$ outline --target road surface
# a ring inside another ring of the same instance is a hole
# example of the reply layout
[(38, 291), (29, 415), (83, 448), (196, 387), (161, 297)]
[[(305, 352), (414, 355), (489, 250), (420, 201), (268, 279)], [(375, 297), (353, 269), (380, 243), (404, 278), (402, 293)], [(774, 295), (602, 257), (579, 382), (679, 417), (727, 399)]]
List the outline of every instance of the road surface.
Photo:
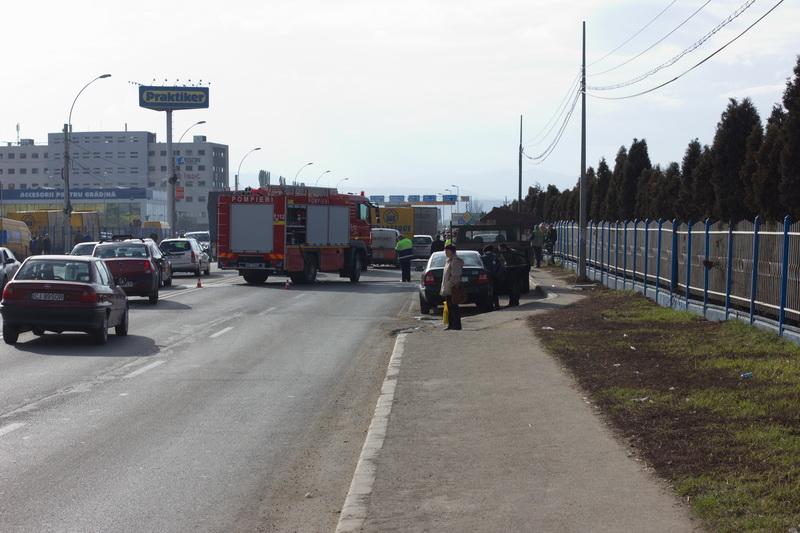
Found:
[(93, 346), (85, 335), (22, 335), (16, 347), (0, 345), (0, 531), (129, 531), (334, 530), (368, 426), (392, 346), (391, 331), (413, 300), (414, 285), (400, 283), (398, 271), (371, 271), (358, 286), (325, 274), (315, 286), (284, 289), (284, 278), (276, 278), (263, 287), (246, 286), (238, 276), (218, 273), (204, 280), (206, 287), (196, 290), (194, 278), (176, 278), (176, 287), (164, 289), (157, 307), (132, 298), (130, 336), (110, 339), (107, 346)]

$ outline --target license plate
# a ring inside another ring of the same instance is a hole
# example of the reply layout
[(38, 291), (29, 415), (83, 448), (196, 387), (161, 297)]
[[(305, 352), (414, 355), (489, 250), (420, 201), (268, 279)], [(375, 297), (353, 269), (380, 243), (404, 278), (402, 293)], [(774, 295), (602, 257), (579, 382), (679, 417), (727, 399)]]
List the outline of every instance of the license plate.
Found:
[(47, 293), (35, 292), (31, 294), (32, 300), (47, 301), (64, 301), (64, 293)]
[(131, 281), (127, 281), (120, 284), (120, 286), (124, 288), (129, 288), (134, 286), (134, 283)]
[(469, 277), (467, 276), (462, 276), (461, 281), (463, 282), (467, 282), (469, 281)]

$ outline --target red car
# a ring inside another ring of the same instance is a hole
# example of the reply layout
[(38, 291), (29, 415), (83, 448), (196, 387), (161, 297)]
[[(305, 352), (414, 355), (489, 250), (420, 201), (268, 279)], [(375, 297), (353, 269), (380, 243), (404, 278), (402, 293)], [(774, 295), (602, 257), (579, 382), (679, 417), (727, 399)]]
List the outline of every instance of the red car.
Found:
[(162, 283), (162, 267), (154, 256), (151, 242), (127, 240), (126, 241), (104, 242), (99, 243), (94, 249), (93, 256), (100, 258), (105, 262), (112, 274), (117, 285), (129, 296), (143, 296), (149, 299), (150, 304), (157, 304), (159, 297), (159, 289)]
[(5, 343), (12, 345), (16, 343), (21, 332), (30, 331), (39, 336), (50, 330), (59, 333), (66, 331), (80, 331), (89, 333), (98, 344), (106, 344), (108, 337), (108, 328), (113, 326), (118, 337), (128, 334), (128, 305), (126, 295), (114, 282), (110, 272), (102, 260), (92, 257), (64, 256), (31, 256), (21, 266), (12, 280), (4, 287), (0, 309), (3, 320), (2, 332)]

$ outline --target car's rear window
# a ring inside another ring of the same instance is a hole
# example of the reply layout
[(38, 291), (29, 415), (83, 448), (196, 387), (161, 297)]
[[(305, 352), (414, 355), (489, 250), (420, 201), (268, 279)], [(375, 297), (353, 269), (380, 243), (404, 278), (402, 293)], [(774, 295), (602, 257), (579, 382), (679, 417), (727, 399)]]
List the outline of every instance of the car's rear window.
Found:
[(175, 241), (168, 241), (162, 242), (160, 246), (161, 250), (165, 252), (170, 253), (182, 252), (191, 251), (191, 243), (187, 240), (177, 240)]
[(56, 260), (33, 259), (26, 262), (20, 269), (15, 277), (16, 280), (34, 280), (90, 282), (92, 280), (90, 262), (82, 261)]
[(94, 252), (94, 256), (106, 259), (111, 258), (147, 258), (148, 254), (146, 246), (142, 244), (126, 243), (121, 243), (101, 244), (97, 245)]
[(84, 243), (76, 245), (72, 252), (72, 255), (91, 255), (96, 243), (92, 242), (93, 243)]
[(415, 245), (430, 245), (432, 242), (432, 238), (430, 237), (414, 237), (411, 242)]
[[(480, 256), (476, 253), (457, 253), (457, 256), (464, 260), (464, 267), (484, 267)], [(435, 253), (430, 259), (428, 268), (443, 268), (446, 261), (446, 255), (443, 253)]]
[(193, 238), (199, 241), (210, 241), (210, 236), (209, 232), (191, 232), (184, 235), (188, 238)]

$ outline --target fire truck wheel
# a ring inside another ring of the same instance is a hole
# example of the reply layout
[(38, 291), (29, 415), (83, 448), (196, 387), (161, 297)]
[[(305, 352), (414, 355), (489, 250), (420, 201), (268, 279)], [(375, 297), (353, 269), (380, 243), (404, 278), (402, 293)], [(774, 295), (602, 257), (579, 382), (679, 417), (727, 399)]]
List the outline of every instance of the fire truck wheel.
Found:
[(356, 283), (360, 280), (360, 276), (362, 271), (362, 259), (361, 254), (355, 253), (353, 257), (351, 270), (350, 272), (349, 279), (352, 283)]
[(309, 284), (313, 284), (316, 280), (318, 270), (316, 262), (313, 258), (308, 259), (310, 260), (305, 261), (305, 266), (303, 275), (303, 279), (304, 283)]
[(249, 273), (245, 273), (243, 276), (246, 282), (246, 283), (250, 284), (257, 285), (265, 283), (268, 277), (268, 274), (263, 272), (251, 272)]

